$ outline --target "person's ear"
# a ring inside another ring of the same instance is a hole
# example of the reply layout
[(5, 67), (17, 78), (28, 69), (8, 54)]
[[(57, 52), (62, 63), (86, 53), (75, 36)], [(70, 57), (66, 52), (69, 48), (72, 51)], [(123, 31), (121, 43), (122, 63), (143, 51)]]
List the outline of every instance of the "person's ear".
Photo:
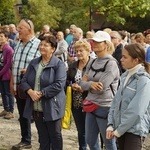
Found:
[(135, 64), (139, 64), (139, 59), (137, 58), (135, 58), (134, 61)]

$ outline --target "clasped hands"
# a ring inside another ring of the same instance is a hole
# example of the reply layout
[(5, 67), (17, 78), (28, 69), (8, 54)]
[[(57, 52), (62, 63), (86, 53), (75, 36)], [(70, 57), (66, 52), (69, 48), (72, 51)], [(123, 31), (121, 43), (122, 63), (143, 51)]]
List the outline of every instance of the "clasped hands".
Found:
[(106, 139), (112, 139), (113, 137), (118, 138), (114, 133), (115, 132), (111, 130), (107, 130), (106, 133)]
[(38, 100), (42, 97), (42, 93), (39, 91), (34, 90), (30, 89), (27, 91), (27, 92), (33, 101), (40, 101)]

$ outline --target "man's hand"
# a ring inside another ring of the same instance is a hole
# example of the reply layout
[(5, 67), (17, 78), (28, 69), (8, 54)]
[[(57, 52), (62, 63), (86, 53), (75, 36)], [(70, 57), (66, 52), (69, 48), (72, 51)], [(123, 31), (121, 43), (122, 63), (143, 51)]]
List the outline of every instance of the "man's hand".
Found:
[(27, 69), (22, 69), (21, 72), (21, 74), (25, 74), (26, 70)]
[(10, 82), (10, 91), (13, 96), (17, 95), (16, 90), (14, 90), (14, 86), (13, 77), (14, 77), (12, 73), (11, 75)]

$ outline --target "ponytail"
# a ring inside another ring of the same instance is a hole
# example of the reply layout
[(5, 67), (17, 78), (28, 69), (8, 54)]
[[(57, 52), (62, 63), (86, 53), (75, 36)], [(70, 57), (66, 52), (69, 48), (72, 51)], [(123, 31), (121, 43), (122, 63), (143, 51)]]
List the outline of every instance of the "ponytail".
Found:
[(150, 63), (149, 63), (145, 61), (144, 60), (144, 64), (143, 62), (146, 72), (150, 74)]

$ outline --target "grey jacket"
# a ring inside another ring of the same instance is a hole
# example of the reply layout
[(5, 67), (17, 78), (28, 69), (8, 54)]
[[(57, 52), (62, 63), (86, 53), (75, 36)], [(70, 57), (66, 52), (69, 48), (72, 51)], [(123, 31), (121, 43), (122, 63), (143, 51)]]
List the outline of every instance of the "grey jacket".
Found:
[[(111, 84), (113, 88), (113, 92), (116, 93), (118, 85), (118, 83), (120, 76), (118, 66), (116, 61), (111, 55), (107, 55), (109, 56), (101, 58), (96, 58), (95, 62), (91, 65), (92, 61), (91, 62), (90, 61), (88, 65), (85, 73), (88, 75), (88, 82), (82, 80), (80, 83), (81, 87), (85, 90), (89, 90), (88, 91), (87, 99), (100, 106), (105, 107), (109, 107), (111, 106), (111, 102), (114, 96), (110, 87), (110, 83)], [(92, 81), (97, 82), (101, 82), (103, 85), (103, 90), (101, 91), (96, 91), (92, 89), (91, 88), (91, 83)], [(94, 71), (90, 68), (92, 67), (95, 69), (99, 70), (100, 68), (104, 68), (105, 65), (108, 60), (104, 73), (103, 71)]]

